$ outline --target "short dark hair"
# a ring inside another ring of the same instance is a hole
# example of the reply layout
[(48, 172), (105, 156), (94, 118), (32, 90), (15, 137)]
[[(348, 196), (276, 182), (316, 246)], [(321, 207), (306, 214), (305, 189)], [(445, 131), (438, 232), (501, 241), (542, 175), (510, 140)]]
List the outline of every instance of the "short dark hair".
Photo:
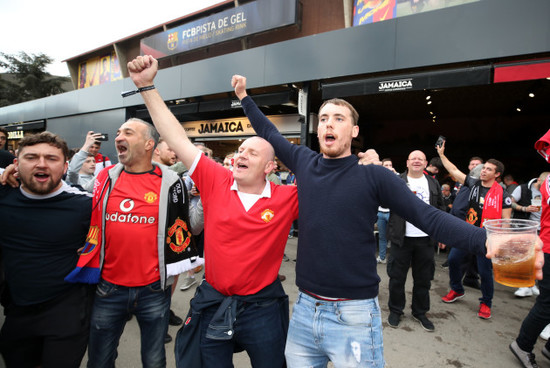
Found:
[(429, 165), (437, 167), (439, 169), (441, 169), (443, 166), (441, 159), (442, 158), (437, 157), (433, 157), (429, 162)]
[(380, 162), (385, 163), (383, 162), (388, 162), (388, 161), (393, 163), (392, 159), (390, 158), (385, 158)]
[(492, 159), (487, 160), (486, 164), (487, 162), (496, 166), (496, 173), (500, 173), (502, 175), (505, 169), (504, 165), (501, 161), (494, 159), (490, 158)]
[(474, 160), (478, 160), (482, 163), (484, 163), (484, 161), (481, 157), (475, 156), (474, 156), (470, 158), (468, 162), (469, 163)]
[(347, 107), (350, 111), (352, 118), (353, 122), (352, 120), (353, 125), (358, 125), (359, 115), (355, 108), (347, 101), (342, 99), (336, 98), (332, 98), (334, 99), (330, 99), (323, 102), (319, 109), (319, 113), (324, 106), (328, 104), (334, 104), (334, 105)]
[(66, 141), (59, 136), (55, 134), (48, 131), (26, 136), (19, 142), (18, 149), (18, 156), (20, 155), (24, 147), (38, 145), (36, 144), (46, 143), (60, 149), (64, 156), (65, 161), (68, 160), (69, 154), (69, 150)]

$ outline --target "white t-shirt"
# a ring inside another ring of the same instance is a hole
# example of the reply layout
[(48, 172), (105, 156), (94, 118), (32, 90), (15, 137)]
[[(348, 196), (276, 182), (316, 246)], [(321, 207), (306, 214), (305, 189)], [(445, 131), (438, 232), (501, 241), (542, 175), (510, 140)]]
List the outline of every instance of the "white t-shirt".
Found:
[[(533, 183), (528, 183), (530, 184), (529, 189), (530, 189), (532, 194), (530, 200), (531, 200), (537, 197), (542, 199), (542, 195), (541, 193), (538, 189), (533, 186)], [(519, 184), (514, 190), (512, 194), (513, 199), (517, 202), (522, 199), (521, 198), (521, 187)], [(542, 208), (541, 206), (541, 210), (537, 212), (532, 212), (530, 215), (529, 219), (532, 220), (537, 221), (539, 224), (539, 230), (540, 228), (540, 223)]]
[[(417, 197), (429, 205), (430, 195), (429, 186), (427, 178), (423, 175), (419, 178), (415, 178), (407, 177), (408, 183), (409, 188), (415, 193)], [(405, 236), (410, 237), (424, 237), (428, 236), (428, 235), (410, 223), (406, 221), (406, 229)]]

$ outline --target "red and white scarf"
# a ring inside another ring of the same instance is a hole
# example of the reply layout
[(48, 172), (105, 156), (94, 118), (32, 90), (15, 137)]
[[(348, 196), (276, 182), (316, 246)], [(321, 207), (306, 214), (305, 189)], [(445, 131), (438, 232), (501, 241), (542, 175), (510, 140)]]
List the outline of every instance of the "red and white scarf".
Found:
[(482, 214), (481, 225), (482, 228), (486, 220), (493, 219), (498, 219), (502, 218), (502, 208), (503, 192), (503, 188), (495, 181), (489, 190), (484, 200), (484, 205)]

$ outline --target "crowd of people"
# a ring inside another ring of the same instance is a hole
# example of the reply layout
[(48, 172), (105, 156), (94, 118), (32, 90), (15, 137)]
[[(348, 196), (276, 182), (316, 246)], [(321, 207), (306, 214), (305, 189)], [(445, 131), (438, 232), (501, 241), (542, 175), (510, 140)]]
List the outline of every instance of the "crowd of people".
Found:
[[(86, 351), (88, 367), (115, 367), (118, 343), (127, 321), (135, 315), (141, 333), (141, 359), (144, 367), (166, 367), (165, 343), (172, 340), (167, 325), (181, 325), (174, 344), (177, 367), (232, 367), (233, 352), (246, 351), (253, 367), (326, 367), (329, 361), (337, 367), (385, 367), (377, 262), (386, 265), (389, 278), (388, 325), (398, 329), (406, 304), (405, 281), (411, 268), (413, 281), (411, 312), (414, 319), (429, 333), (437, 329), (429, 318), (431, 282), (435, 271), (434, 253), (438, 247), (447, 248), (451, 291), (441, 299), (449, 304), (464, 296), (462, 281), (465, 267), (473, 267), (472, 273), (481, 277), (478, 317), (491, 318), (493, 279), (483, 222), (487, 219), (510, 218), (513, 210), (541, 222), (541, 238), (548, 243), (548, 172), (510, 193), (497, 182), (505, 167), (496, 159), (473, 158), (481, 169), (464, 175), (445, 155), (445, 142), (436, 148), (438, 156), (428, 162), (425, 151), (415, 150), (408, 155), (405, 173), (397, 173), (390, 158), (380, 161), (373, 149), (353, 156), (350, 142), (359, 135), (358, 113), (345, 99), (326, 100), (319, 109), (318, 135), (320, 152), (290, 143), (265, 116), (246, 92), (246, 77), (234, 75), (230, 83), (257, 135), (243, 141), (237, 151), (216, 162), (208, 148), (192, 142), (153, 84), (159, 64), (152, 56), (141, 56), (128, 63), (129, 74), (142, 97), (154, 124), (133, 117), (121, 125), (114, 140), (119, 163), (113, 164), (100, 151), (100, 133), (88, 132), (80, 149), (69, 159), (69, 150), (63, 138), (46, 131), (20, 140), (16, 160), (3, 171), (0, 189), (0, 221), (14, 231), (0, 232), (4, 279), (2, 297), (6, 320), (0, 331), (0, 352), (8, 367), (79, 367)], [(528, 289), (541, 294), (510, 349), (526, 367), (534, 367), (533, 340), (550, 322), (545, 313), (548, 293), (543, 280)], [(299, 291), (292, 314), (279, 271), (288, 239), (296, 224), (299, 230), (295, 280)], [(171, 309), (171, 299), (180, 274), (182, 291), (198, 284), (184, 320)], [(542, 241), (537, 241), (536, 274), (540, 281), (543, 271)], [(276, 157), (289, 171), (283, 185), (277, 173)], [(445, 168), (454, 182), (441, 184), (435, 177)], [(194, 276), (204, 267), (202, 283)], [(541, 195), (541, 206), (530, 201)], [(550, 359), (550, 346), (542, 351)]]

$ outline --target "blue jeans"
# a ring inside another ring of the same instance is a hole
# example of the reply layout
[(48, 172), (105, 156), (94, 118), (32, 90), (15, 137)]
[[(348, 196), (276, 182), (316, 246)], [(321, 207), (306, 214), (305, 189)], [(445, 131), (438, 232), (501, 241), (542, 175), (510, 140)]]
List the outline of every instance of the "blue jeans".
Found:
[(335, 367), (384, 367), (382, 326), (381, 313), (377, 297), (371, 299), (342, 301), (325, 301), (316, 299), (304, 293), (299, 292), (290, 323), (285, 354), (289, 368), (298, 367), (310, 367), (315, 368), (326, 367), (329, 361), (333, 362)]
[(389, 220), (390, 212), (383, 212), (379, 211), (377, 216), (378, 216), (377, 224), (379, 239), (379, 258), (383, 260), (386, 259), (387, 241), (386, 232), (386, 228)]
[(141, 287), (126, 287), (113, 284), (102, 279), (97, 287), (92, 313), (88, 351), (88, 368), (95, 368), (103, 367), (110, 368), (115, 367), (118, 343), (129, 315), (134, 314), (138, 322), (141, 333), (141, 352), (142, 366), (149, 368), (166, 367), (166, 359), (164, 341), (168, 328), (171, 293), (171, 288), (161, 289), (160, 281)]
[[(478, 272), (480, 276), (482, 297), (479, 300), (491, 308), (492, 305), (492, 300), (494, 292), (493, 273), (491, 260), (484, 257), (486, 256), (476, 255), (478, 268)], [(464, 293), (464, 288), (462, 282), (463, 273), (461, 269), (461, 264), (464, 257), (469, 254), (467, 251), (454, 247), (453, 247), (448, 255), (449, 271), (450, 285), (451, 289), (458, 293)]]
[(284, 353), (286, 334), (281, 317), (280, 300), (274, 299), (265, 302), (247, 303), (239, 302), (237, 308), (239, 313), (234, 325), (233, 339), (219, 340), (206, 337), (207, 328), (219, 306), (215, 305), (203, 311), (201, 318), (201, 348), (202, 368), (233, 368), (232, 358), (235, 348), (245, 349), (254, 368), (283, 368), (285, 362)]

